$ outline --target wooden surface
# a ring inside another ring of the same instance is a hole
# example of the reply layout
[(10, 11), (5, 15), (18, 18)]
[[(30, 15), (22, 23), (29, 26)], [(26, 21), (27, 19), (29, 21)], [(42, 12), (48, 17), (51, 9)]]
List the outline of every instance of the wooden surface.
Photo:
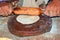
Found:
[(40, 35), (35, 36), (23, 37), (18, 37), (10, 33), (8, 29), (7, 22), (9, 18), (10, 17), (0, 17), (0, 38), (8, 38), (14, 40), (60, 40), (60, 18), (55, 18), (51, 20), (53, 20), (52, 23), (52, 28), (50, 32)]

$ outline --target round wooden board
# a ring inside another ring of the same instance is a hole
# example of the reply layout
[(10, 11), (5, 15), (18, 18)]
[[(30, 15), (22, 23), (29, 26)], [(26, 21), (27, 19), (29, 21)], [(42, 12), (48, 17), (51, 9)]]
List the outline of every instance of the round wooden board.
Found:
[[(8, 21), (8, 28), (11, 33), (18, 36), (32, 36), (42, 34), (50, 31), (52, 26), (52, 19), (49, 17), (45, 15), (40, 15), (40, 20), (33, 24), (29, 24), (29, 25), (18, 23), (16, 20), (17, 15), (15, 15), (11, 17)], [(30, 26), (32, 27), (27, 27)]]

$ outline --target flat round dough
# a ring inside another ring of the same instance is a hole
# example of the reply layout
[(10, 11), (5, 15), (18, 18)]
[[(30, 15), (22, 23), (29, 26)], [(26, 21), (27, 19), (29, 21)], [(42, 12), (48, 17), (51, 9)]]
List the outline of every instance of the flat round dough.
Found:
[(32, 24), (38, 21), (40, 18), (39, 16), (35, 16), (25, 15), (19, 15), (19, 17), (18, 15), (16, 19), (19, 23), (26, 24)]

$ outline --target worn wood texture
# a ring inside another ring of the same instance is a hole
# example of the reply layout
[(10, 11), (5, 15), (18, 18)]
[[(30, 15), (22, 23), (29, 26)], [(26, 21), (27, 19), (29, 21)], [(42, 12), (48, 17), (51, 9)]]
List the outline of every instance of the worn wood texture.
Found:
[[(50, 31), (52, 26), (51, 23), (52, 25), (52, 19), (49, 17), (45, 15), (44, 16), (42, 15), (39, 16), (40, 19), (36, 22), (34, 24), (30, 24), (26, 25), (28, 24), (23, 24), (16, 21), (16, 17), (18, 17), (14, 15), (14, 16), (11, 17), (8, 21), (8, 25), (9, 31), (13, 34), (17, 35), (18, 36), (34, 36), (42, 34)], [(32, 19), (33, 21), (33, 18)]]
[(10, 33), (8, 29), (7, 22), (9, 18), (10, 17), (0, 17), (0, 38), (8, 38), (14, 40), (60, 40), (60, 18), (52, 18), (53, 22), (52, 20), (52, 28), (50, 32), (40, 35), (35, 36), (23, 37), (18, 37)]

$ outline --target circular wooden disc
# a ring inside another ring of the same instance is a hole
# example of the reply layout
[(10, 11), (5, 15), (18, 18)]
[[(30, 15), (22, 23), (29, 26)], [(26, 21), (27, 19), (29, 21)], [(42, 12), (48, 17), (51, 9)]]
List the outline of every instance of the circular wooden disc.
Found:
[(49, 17), (45, 15), (40, 15), (40, 21), (39, 19), (36, 23), (32, 24), (22, 24), (16, 21), (16, 17), (18, 16), (15, 15), (11, 17), (8, 22), (8, 28), (10, 32), (18, 36), (32, 36), (42, 34), (50, 31), (52, 26), (52, 19)]

